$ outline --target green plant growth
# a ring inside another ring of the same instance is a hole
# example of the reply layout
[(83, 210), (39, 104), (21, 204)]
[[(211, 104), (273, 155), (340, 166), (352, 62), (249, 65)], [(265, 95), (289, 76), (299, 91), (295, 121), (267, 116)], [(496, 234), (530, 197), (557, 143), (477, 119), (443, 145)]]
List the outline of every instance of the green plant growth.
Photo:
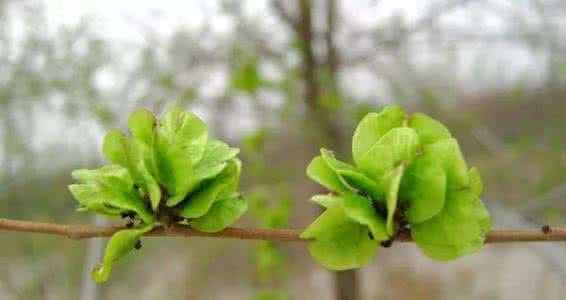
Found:
[[(245, 136), (242, 141), (242, 157), (245, 159), (248, 179), (255, 184), (247, 193), (247, 197), (250, 207), (249, 212), (257, 226), (272, 229), (288, 228), (289, 218), (292, 210), (293, 200), (289, 191), (289, 187), (285, 182), (286, 176), (280, 176), (284, 173), (273, 171), (274, 167), (273, 163), (268, 164), (266, 157), (266, 143), (270, 136), (267, 129), (263, 128), (252, 132)], [(258, 291), (253, 295), (252, 299), (276, 300), (291, 299), (290, 295), (284, 290), (287, 282), (286, 253), (274, 242), (265, 240), (260, 242), (252, 253), (256, 269), (256, 274), (258, 281)]]
[(329, 195), (317, 195), (310, 199), (326, 209), (303, 233), (302, 238), (309, 240), (309, 249), (312, 256), (325, 267), (338, 270), (355, 268), (365, 265), (372, 259), (380, 245), (388, 247), (397, 235), (408, 231), (422, 251), (428, 256), (437, 260), (451, 260), (476, 251), (483, 245), (486, 234), (490, 228), (490, 217), (479, 197), (482, 192), (482, 181), (476, 168), (468, 169), (457, 142), (451, 135), (448, 129), (439, 122), (423, 114), (417, 113), (407, 116), (398, 106), (389, 106), (379, 113), (369, 113), (360, 122), (355, 131), (352, 142), (353, 165), (337, 160), (330, 150), (321, 149), (321, 155), (314, 158), (307, 168), (308, 176), (331, 191)]
[(112, 130), (105, 135), (103, 146), (104, 157), (113, 164), (94, 170), (76, 170), (71, 174), (78, 183), (69, 186), (70, 191), (79, 202), (79, 211), (90, 211), (112, 217), (120, 217), (129, 219), (128, 228), (115, 233), (107, 244), (102, 264), (94, 269), (92, 276), (95, 281), (103, 282), (108, 279), (113, 263), (131, 251), (140, 247), (140, 236), (158, 226), (168, 227), (175, 223), (186, 224), (199, 231), (210, 232), (220, 231), (232, 224), (247, 210), (247, 204), (238, 192), (241, 164), (236, 157), (239, 150), (209, 137), (206, 125), (193, 113), (183, 111), (177, 107), (171, 107), (159, 122), (148, 110), (140, 109), (133, 112), (127, 123), (132, 137), (127, 137), (118, 130)]
[[(261, 241), (255, 249), (254, 258), (256, 266), (256, 272), (259, 280), (262, 286), (261, 290), (254, 295), (253, 299), (290, 299), (290, 297), (283, 287), (286, 282), (286, 254), (274, 243), (270, 241)], [(274, 203), (268, 205), (268, 201), (273, 195), (274, 186), (256, 187), (248, 196), (250, 204), (250, 211), (259, 226), (272, 229), (278, 229), (287, 228), (293, 202), (291, 196), (283, 191), (288, 190), (286, 186), (281, 189), (281, 197)]]

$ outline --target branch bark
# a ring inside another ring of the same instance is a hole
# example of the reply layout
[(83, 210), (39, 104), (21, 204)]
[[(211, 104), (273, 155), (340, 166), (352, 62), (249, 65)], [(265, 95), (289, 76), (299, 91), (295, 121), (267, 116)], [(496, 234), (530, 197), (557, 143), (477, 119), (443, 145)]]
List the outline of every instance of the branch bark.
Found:
[[(187, 226), (183, 225), (174, 225), (168, 228), (160, 227), (146, 234), (146, 236), (159, 237), (195, 237), (228, 238), (248, 240), (267, 240), (285, 242), (306, 242), (306, 240), (300, 239), (300, 235), (303, 230), (299, 229), (270, 229), (248, 228), (228, 228), (222, 231), (215, 233), (207, 233), (194, 230)], [(84, 239), (100, 237), (109, 237), (118, 231), (127, 228), (122, 226), (93, 226), (26, 221), (6, 219), (0, 219), (0, 230), (18, 232), (40, 233), (67, 237), (73, 239)], [(492, 230), (487, 234), (486, 243), (531, 242), (566, 242), (566, 228), (548, 228), (544, 232), (540, 229), (536, 230)], [(403, 234), (396, 238), (396, 242), (413, 242), (409, 234)]]

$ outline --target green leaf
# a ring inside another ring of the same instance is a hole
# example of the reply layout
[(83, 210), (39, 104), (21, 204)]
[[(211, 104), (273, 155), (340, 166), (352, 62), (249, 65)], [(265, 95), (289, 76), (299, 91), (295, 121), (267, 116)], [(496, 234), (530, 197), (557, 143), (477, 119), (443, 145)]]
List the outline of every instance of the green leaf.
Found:
[[(272, 241), (261, 241), (257, 247), (255, 251), (255, 257), (257, 274), (260, 279), (264, 280), (269, 278), (277, 273), (277, 271), (281, 271), (285, 266), (286, 261), (284, 256)], [(273, 300), (271, 297), (267, 299)]]
[(479, 197), (483, 192), (483, 184), (480, 173), (479, 172), (476, 167), (472, 167), (469, 171), (470, 182), (470, 186), (474, 195), (478, 196)]
[(156, 211), (159, 205), (161, 198), (161, 189), (157, 181), (154, 176), (156, 173), (156, 167), (153, 160), (153, 151), (151, 147), (138, 140), (133, 140), (130, 145), (130, 159), (132, 168), (130, 172), (134, 175), (134, 182), (149, 194), (151, 205), (153, 210)]
[(369, 231), (367, 227), (352, 220), (347, 216), (342, 207), (330, 207), (322, 214), (302, 233), (301, 238), (309, 240), (309, 250), (312, 256), (321, 264), (327, 268), (335, 270), (343, 270), (361, 267), (369, 262), (376, 253), (379, 243), (369, 238)]
[(446, 174), (439, 161), (436, 158), (429, 155), (424, 155), (416, 160), (414, 163), (409, 166), (403, 177), (400, 190), (400, 199), (408, 202), (409, 206), (406, 212), (407, 221), (411, 224), (423, 222), (431, 218), (440, 212), (444, 206), (446, 194)]
[(127, 168), (132, 176), (135, 183), (148, 193), (154, 210), (157, 208), (161, 197), (161, 190), (151, 171), (156, 168), (152, 163), (152, 149), (147, 145), (140, 141), (136, 140), (130, 141), (120, 132), (116, 130), (111, 130), (105, 136), (103, 144), (103, 152), (105, 156), (109, 161)]
[(257, 64), (257, 60), (254, 58), (247, 58), (244, 63), (240, 63), (236, 65), (232, 71), (231, 78), (231, 84), (234, 89), (238, 90), (242, 90), (251, 93), (255, 93), (260, 86), (261, 82), (261, 79)]
[(342, 171), (338, 171), (338, 173), (342, 179), (348, 186), (350, 191), (354, 192), (361, 195), (367, 195), (373, 200), (377, 202), (385, 202), (384, 192), (384, 188), (382, 182), (377, 182), (371, 179), (359, 171), (347, 170)]
[(392, 129), (384, 135), (363, 155), (359, 158), (357, 164), (360, 169), (376, 180), (378, 180), (402, 163), (408, 164), (412, 162), (416, 155), (419, 148), (419, 142), (417, 134), (413, 129), (406, 127), (401, 127)]
[(180, 210), (180, 214), (182, 217), (191, 219), (200, 217), (209, 211), (215, 201), (221, 198), (226, 198), (235, 192), (237, 188), (237, 183), (239, 182), (240, 166), (239, 161), (231, 160), (229, 165), (225, 168), (221, 174), (206, 184), (200, 189), (192, 195), (189, 198)]
[(401, 179), (403, 175), (405, 169), (405, 165), (401, 164), (390, 173), (388, 180), (388, 189), (386, 197), (387, 216), (386, 223), (386, 230), (387, 234), (391, 237), (394, 232), (394, 218), (397, 206), (398, 197), (398, 193), (400, 185)]
[(73, 172), (73, 177), (78, 180), (82, 184), (74, 184), (69, 186), (70, 191), (80, 204), (88, 210), (90, 210), (108, 215), (115, 215), (120, 213), (133, 211), (146, 223), (153, 223), (155, 220), (152, 214), (146, 207), (133, 187), (133, 182), (126, 169), (118, 166), (107, 166), (96, 170), (77, 170)]
[[(214, 140), (209, 140), (201, 160), (193, 167), (189, 167), (183, 168), (172, 166), (173, 170), (171, 173), (173, 176), (171, 185), (173, 190), (172, 196), (167, 201), (167, 206), (172, 206), (176, 205), (185, 199), (186, 195), (190, 193), (204, 181), (214, 177), (221, 173), (227, 165), (227, 161), (231, 160), (239, 153), (239, 149), (230, 147), (222, 142)], [(178, 166), (183, 165), (187, 165), (190, 163), (187, 157), (181, 154), (169, 158), (173, 163), (176, 161)]]
[(368, 226), (375, 240), (382, 241), (389, 239), (386, 229), (385, 220), (379, 215), (371, 204), (371, 200), (351, 193), (347, 193), (341, 196), (345, 214), (350, 218), (362, 225)]
[(329, 167), (325, 161), (322, 156), (316, 156), (307, 167), (307, 173), (308, 177), (327, 188), (328, 190), (340, 192), (346, 191), (348, 189), (342, 182), (334, 170)]
[(130, 116), (128, 122), (128, 126), (133, 137), (148, 146), (152, 145), (154, 139), (156, 122), (155, 118), (152, 113), (145, 109), (136, 109)]
[(196, 171), (207, 169), (215, 165), (217, 165), (236, 157), (239, 152), (239, 148), (231, 148), (226, 144), (220, 141), (216, 140), (209, 140), (207, 144), (206, 149), (204, 155), (202, 159), (196, 166)]
[(159, 132), (169, 145), (182, 148), (184, 153), (190, 158), (193, 164), (196, 164), (202, 157), (207, 145), (208, 133), (207, 128), (203, 121), (197, 116), (190, 112), (185, 112), (176, 106), (172, 106), (165, 114), (160, 125)]
[(398, 106), (393, 105), (385, 107), (380, 113), (371, 113), (362, 119), (358, 125), (353, 136), (352, 145), (352, 152), (355, 163), (359, 166), (361, 158), (365, 155), (365, 153), (375, 145), (381, 137), (394, 128), (402, 126), (405, 116), (404, 112)]
[(421, 145), (426, 145), (434, 143), (451, 137), (450, 131), (441, 123), (426, 115), (421, 113), (415, 113), (410, 117), (408, 125), (409, 127), (414, 129), (418, 134)]
[(341, 195), (317, 195), (312, 197), (310, 200), (326, 208), (337, 207), (342, 207), (346, 215), (351, 219), (361, 225), (367, 226), (372, 234), (375, 240), (382, 241), (389, 239), (389, 237), (386, 232), (385, 223), (384, 219), (378, 214), (372, 205), (370, 199), (350, 193), (345, 193)]
[(137, 242), (143, 234), (153, 229), (154, 225), (147, 225), (143, 227), (132, 229), (122, 230), (114, 234), (108, 242), (105, 251), (102, 263), (93, 270), (92, 275), (93, 280), (98, 283), (104, 282), (108, 280), (113, 264), (134, 249)]
[(457, 141), (452, 138), (448, 138), (424, 147), (424, 155), (435, 157), (442, 165), (446, 173), (447, 179), (447, 189), (460, 189), (469, 187), (470, 181), (467, 165), (464, 159)]
[(106, 165), (99, 169), (92, 170), (90, 169), (82, 169), (74, 170), (71, 175), (73, 179), (74, 179), (80, 183), (95, 183), (105, 185), (110, 187), (114, 187), (119, 190), (124, 191), (129, 191), (133, 186), (133, 181), (127, 169), (123, 167), (116, 165)]
[(106, 202), (104, 198), (98, 196), (99, 194), (98, 189), (99, 191), (98, 185), (94, 184), (73, 184), (68, 186), (69, 190), (70, 190), (74, 197), (78, 201), (80, 205), (77, 211), (90, 211), (109, 216), (118, 216), (122, 213), (128, 211), (118, 207), (111, 206)]
[(129, 143), (124, 135), (120, 131), (116, 129), (112, 129), (105, 135), (103, 143), (103, 153), (105, 158), (110, 161), (119, 165), (129, 168), (130, 163), (129, 160), (128, 145)]
[(476, 252), (483, 244), (487, 233), (491, 225), (489, 215), (485, 209), (480, 199), (476, 197), (470, 189), (463, 189), (461, 190), (448, 190), (445, 208), (437, 215), (433, 218), (422, 223), (411, 225), (411, 235), (417, 244), (425, 254), (434, 259), (439, 260), (451, 260), (469, 254)]
[(190, 181), (193, 170), (192, 162), (188, 155), (183, 150), (181, 147), (169, 145), (160, 135), (158, 139), (154, 154), (157, 170), (159, 180), (167, 191), (170, 197), (167, 201), (170, 201), (172, 197), (179, 197), (181, 201), (187, 193), (182, 191), (187, 189), (185, 186), (188, 181)]
[(330, 169), (335, 172), (336, 176), (340, 182), (346, 189), (341, 191), (349, 191), (357, 193), (362, 192), (367, 194), (377, 201), (383, 200), (383, 190), (377, 183), (365, 175), (354, 167), (335, 158), (332, 152), (323, 148), (321, 151), (321, 157)]
[(329, 195), (316, 195), (310, 198), (310, 200), (325, 208), (329, 208), (337, 205), (341, 205), (342, 201), (341, 197), (337, 195), (327, 194)]
[[(173, 105), (165, 114), (160, 123), (158, 134), (157, 143), (154, 155), (160, 180), (164, 185), (171, 197), (168, 201), (168, 205), (172, 206), (182, 201), (189, 191), (196, 187), (195, 171), (194, 168), (203, 157), (207, 149), (208, 141), (208, 134), (206, 126), (197, 116), (191, 113), (182, 111), (179, 107)], [(217, 167), (217, 174), (222, 170), (224, 166)]]
[(235, 196), (219, 200), (213, 204), (210, 210), (203, 216), (193, 220), (189, 221), (189, 225), (194, 229), (205, 232), (217, 232), (222, 230), (231, 225), (239, 219), (247, 209), (247, 202), (240, 196), (235, 194)]

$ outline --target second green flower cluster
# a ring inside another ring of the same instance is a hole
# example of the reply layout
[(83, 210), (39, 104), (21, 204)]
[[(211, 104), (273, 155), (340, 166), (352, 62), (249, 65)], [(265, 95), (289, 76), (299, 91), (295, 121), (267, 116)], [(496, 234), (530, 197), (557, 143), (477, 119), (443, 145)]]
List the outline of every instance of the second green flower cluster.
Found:
[(476, 168), (468, 169), (457, 142), (446, 127), (439, 122), (419, 112), (408, 117), (398, 106), (389, 106), (379, 113), (369, 113), (357, 126), (352, 142), (353, 165), (337, 160), (331, 151), (321, 149), (321, 155), (313, 159), (307, 170), (309, 177), (330, 190), (331, 194), (314, 196), (312, 200), (326, 209), (302, 234), (302, 238), (309, 239), (309, 251), (321, 264), (331, 269), (341, 270), (360, 267), (371, 260), (380, 244), (387, 246), (402, 232), (408, 232), (426, 255), (436, 260), (450, 260), (476, 251), (483, 245), (486, 234), (490, 228), (490, 217), (479, 197), (482, 192), (482, 181)]
[(72, 175), (79, 183), (68, 186), (79, 203), (79, 210), (91, 211), (108, 216), (120, 216), (131, 219), (132, 228), (123, 230), (115, 234), (108, 243), (102, 265), (93, 271), (94, 281), (106, 281), (114, 262), (135, 248), (139, 241), (140, 236), (158, 226), (166, 227), (175, 223), (184, 223), (199, 231), (210, 232), (220, 231), (234, 223), (247, 210), (247, 205), (238, 192), (241, 164), (236, 157), (239, 150), (209, 137), (206, 125), (194, 114), (172, 106), (159, 122), (148, 110), (140, 109), (133, 112), (127, 123), (132, 137), (127, 137), (118, 130), (112, 130), (104, 137), (103, 150), (105, 158), (114, 163), (95, 170), (75, 170)]

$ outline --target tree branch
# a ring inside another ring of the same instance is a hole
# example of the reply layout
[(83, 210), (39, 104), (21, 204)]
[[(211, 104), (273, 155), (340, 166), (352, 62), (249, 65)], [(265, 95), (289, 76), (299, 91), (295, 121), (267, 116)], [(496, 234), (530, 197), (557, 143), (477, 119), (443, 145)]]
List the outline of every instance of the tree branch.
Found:
[[(267, 240), (287, 242), (292, 242), (307, 241), (300, 238), (301, 229), (268, 229), (246, 228), (228, 228), (220, 232), (214, 233), (199, 232), (183, 225), (174, 225), (168, 228), (160, 227), (146, 234), (146, 236), (177, 237), (198, 237), (229, 238), (251, 240)], [(9, 231), (39, 233), (64, 236), (74, 239), (82, 239), (100, 237), (108, 237), (112, 235), (116, 232), (126, 228), (121, 226), (109, 226), (107, 227), (67, 224), (48, 223), (5, 219), (0, 219), (0, 230)], [(566, 228), (546, 228), (546, 230), (492, 230), (487, 234), (486, 243), (525, 242), (566, 242)], [(399, 242), (413, 242), (409, 234), (402, 234), (395, 239)]]

